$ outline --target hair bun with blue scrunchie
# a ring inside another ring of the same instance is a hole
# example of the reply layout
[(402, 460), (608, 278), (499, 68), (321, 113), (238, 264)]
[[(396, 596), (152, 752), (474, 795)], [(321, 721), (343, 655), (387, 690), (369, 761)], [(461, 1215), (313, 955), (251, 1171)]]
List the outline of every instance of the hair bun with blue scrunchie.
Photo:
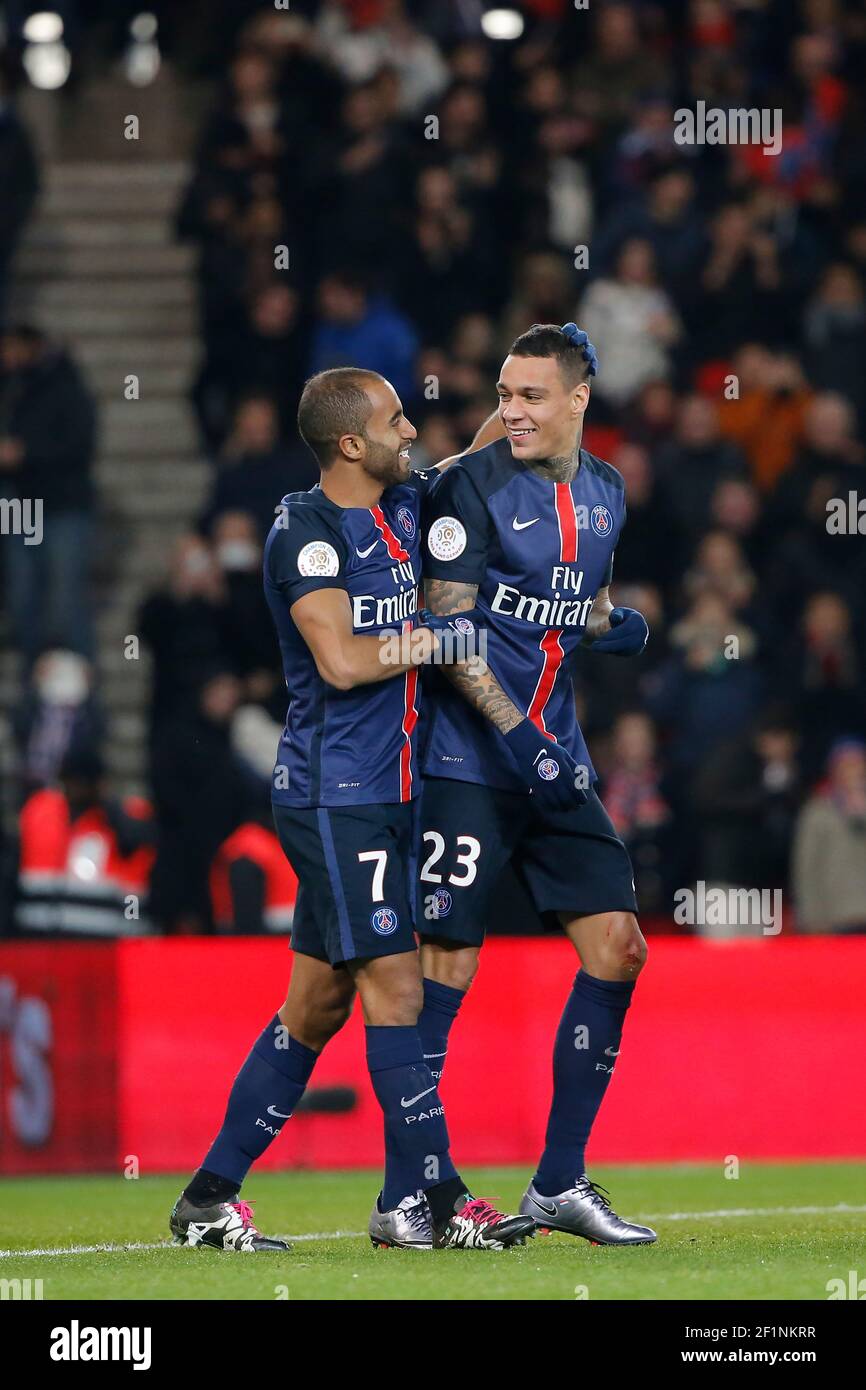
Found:
[(585, 361), (589, 364), (589, 376), (596, 376), (598, 369), (598, 357), (595, 347), (589, 340), (586, 332), (578, 328), (575, 323), (570, 322), (561, 326), (560, 330), (569, 341), (576, 347), (582, 348)]

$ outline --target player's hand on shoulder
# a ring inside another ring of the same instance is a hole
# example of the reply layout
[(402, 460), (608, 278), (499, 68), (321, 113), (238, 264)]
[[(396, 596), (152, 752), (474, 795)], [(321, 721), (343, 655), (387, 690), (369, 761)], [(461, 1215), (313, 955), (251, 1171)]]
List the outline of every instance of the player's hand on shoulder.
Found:
[(588, 768), (579, 766), (565, 747), (543, 735), (530, 720), (524, 719), (504, 736), (510, 752), (529, 789), (540, 805), (552, 811), (569, 809), (586, 802), (588, 794)]
[(646, 646), (649, 634), (648, 624), (642, 614), (635, 609), (624, 607), (616, 607), (609, 614), (610, 630), (595, 639), (591, 644), (592, 650), (626, 656), (640, 654)]

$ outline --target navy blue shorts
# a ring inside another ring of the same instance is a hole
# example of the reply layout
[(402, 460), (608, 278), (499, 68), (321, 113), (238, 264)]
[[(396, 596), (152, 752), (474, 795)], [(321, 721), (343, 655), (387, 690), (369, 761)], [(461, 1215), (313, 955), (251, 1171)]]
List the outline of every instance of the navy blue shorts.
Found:
[(637, 912), (632, 865), (627, 851), (594, 789), (589, 791), (587, 803), (572, 810), (546, 815), (536, 810), (529, 795), (441, 778), (425, 778), (420, 804), (416, 917), (419, 933), (480, 945), (483, 941), (492, 893), (507, 864), (512, 866), (546, 928), (560, 928), (559, 912), (573, 917), (618, 911)]
[(292, 929), (292, 947), (296, 951), (339, 966), (347, 962), (416, 950), (410, 888), (414, 877), (413, 836), (413, 802), (400, 804), (368, 805), (334, 808), (294, 808), (274, 804), (272, 808), (279, 841), (300, 882)]

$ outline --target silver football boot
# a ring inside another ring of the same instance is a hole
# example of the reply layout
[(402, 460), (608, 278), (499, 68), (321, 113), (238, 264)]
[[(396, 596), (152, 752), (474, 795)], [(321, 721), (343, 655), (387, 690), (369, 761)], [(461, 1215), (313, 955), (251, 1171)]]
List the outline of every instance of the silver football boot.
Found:
[(434, 1234), (431, 1214), (423, 1192), (419, 1192), (403, 1199), (394, 1210), (381, 1211), (377, 1200), (372, 1211), (368, 1229), (371, 1242), (374, 1247), (425, 1250), (433, 1250)]
[(558, 1231), (581, 1237), (597, 1245), (633, 1245), (654, 1243), (657, 1239), (657, 1233), (650, 1228), (624, 1221), (612, 1210), (606, 1189), (590, 1181), (584, 1174), (573, 1188), (552, 1196), (542, 1196), (531, 1182), (520, 1204), (520, 1213), (532, 1216), (541, 1230)]

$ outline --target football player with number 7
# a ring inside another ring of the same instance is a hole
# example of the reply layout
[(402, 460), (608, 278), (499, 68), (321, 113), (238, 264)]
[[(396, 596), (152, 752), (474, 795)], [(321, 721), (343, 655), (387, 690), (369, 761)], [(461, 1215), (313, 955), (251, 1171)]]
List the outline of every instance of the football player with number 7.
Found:
[(274, 771), (272, 801), (277, 832), (301, 884), (291, 933), (294, 962), (286, 1001), (263, 1030), (234, 1081), (221, 1130), (170, 1215), (175, 1242), (249, 1253), (288, 1250), (285, 1241), (261, 1234), (239, 1190), (250, 1168), (272, 1143), (297, 1106), (323, 1047), (348, 1019), (357, 989), (364, 1013), (368, 1070), (388, 1136), (384, 1189), (372, 1212), (370, 1235), (376, 1245), (421, 1249), (457, 1247), (496, 1250), (523, 1243), (537, 1228), (530, 1215), (507, 1216), (468, 1192), (451, 1159), (445, 1113), (417, 1031), (422, 989), (413, 917), (412, 855), (415, 799), (420, 785), (416, 745), (420, 695), (418, 669), (440, 646), (433, 629), (417, 622), (421, 503), (437, 472), (413, 472), (409, 459), (414, 431), (391, 384), (374, 372), (338, 367), (308, 380), (298, 408), (299, 431), (321, 464), (321, 482), (308, 492), (284, 497), (264, 549), (264, 583), (281, 650), (290, 704)]

